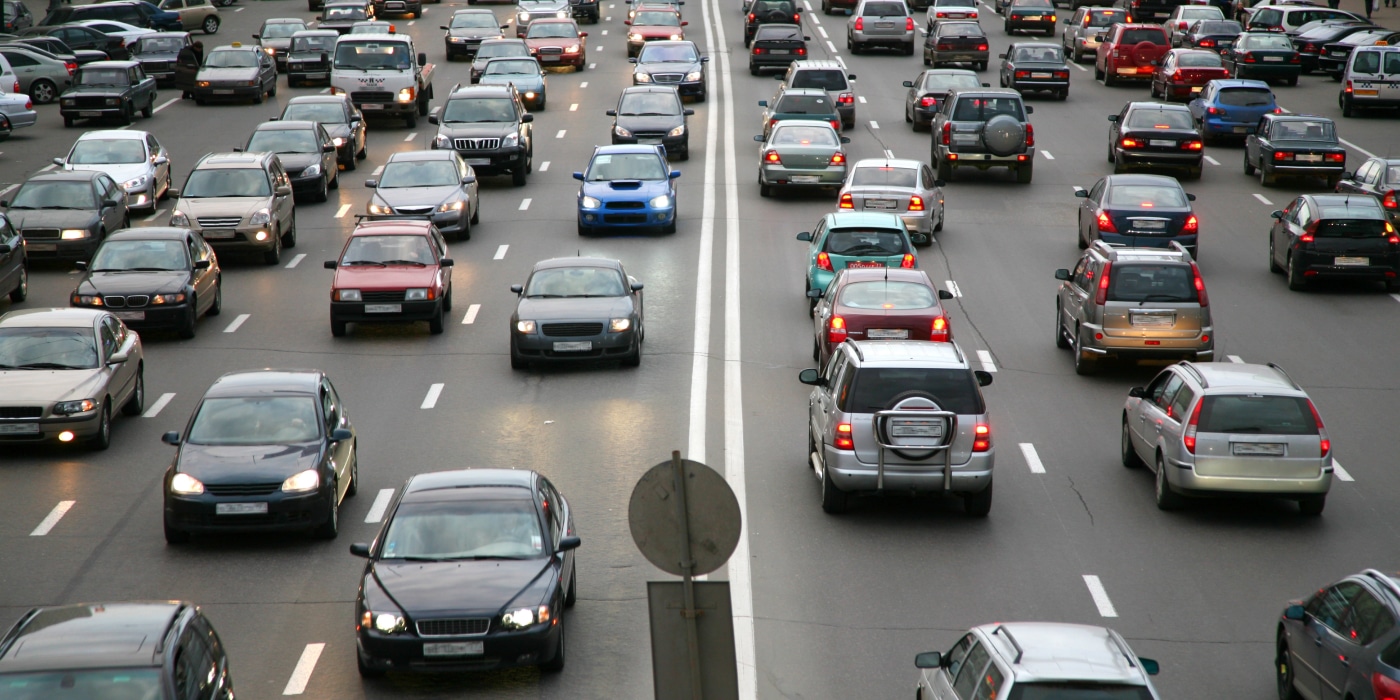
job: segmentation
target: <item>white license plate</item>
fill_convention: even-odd
[[[1282,62],[1284,59],[1284,57],[1278,56],[1267,56],[1263,57],[1263,62]]]
[[[365,304],[365,313],[369,314],[382,313],[402,313],[402,304]]]
[[[1191,92],[1194,93],[1198,93],[1202,91],[1203,87],[1204,86],[1192,86],[1191,88]]]
[[[30,241],[26,243],[26,247],[31,251],[42,252],[57,251],[57,243],[38,243]]]
[[[206,239],[232,239],[236,235],[236,231],[232,229],[206,229],[200,233]]]
[[[1232,454],[1239,456],[1258,456],[1281,457],[1285,455],[1285,445],[1281,443],[1231,443]]]
[[[1136,75],[1139,70],[1135,67],[1121,67],[1116,70],[1117,74],[1124,75]]]
[[[1168,328],[1174,326],[1175,320],[1174,315],[1157,315],[1133,314],[1130,318],[1131,325],[1135,327],[1145,327]]]
[[[1049,79],[1053,77],[1051,73],[1041,72],[1033,72],[1030,77],[1034,79]]]
[[[478,166],[491,165],[491,159],[487,158],[468,158],[466,160],[469,165]]]
[[[909,333],[908,329],[869,329],[866,334],[868,339],[882,340],[885,339],[908,339]]]
[[[556,55],[540,55],[540,60],[544,62],[559,61],[561,56]]]
[[[893,420],[891,426],[890,435],[895,438],[908,437],[941,438],[943,434],[942,420],[930,420],[926,421],[914,420]]]
[[[580,352],[592,350],[592,341],[561,341],[552,343],[554,352]]]
[[[894,200],[884,199],[869,199],[864,202],[865,208],[870,209],[894,209],[897,205]]]
[[[1232,128],[1233,133],[1242,134],[1252,133],[1252,128],[1245,126],[1236,126]]]
[[[1337,266],[1369,266],[1369,257],[1335,257],[1333,263]]]
[[[1166,226],[1166,222],[1157,220],[1138,220],[1133,222],[1132,227],[1147,230],[1164,230]]]
[[[638,138],[637,143],[644,145],[655,145],[663,143],[664,139],[659,137],[647,137],[643,138]]]
[[[216,89],[212,91],[212,94],[217,95],[233,95],[234,91],[230,89]]]
[[[976,144],[978,141],[978,135],[974,134],[955,134],[954,139],[955,142],[961,144]]]
[[[895,24],[891,22],[876,22],[875,25],[877,28],[881,28],[883,29],[888,28],[892,28]]]
[[[808,184],[817,183],[820,181],[820,177],[815,175],[795,175],[790,177],[790,182],[796,184]]]
[[[383,110],[384,105],[376,103],[367,103],[360,105],[360,110]]]
[[[118,318],[125,321],[144,321],[146,317],[146,311],[115,311],[114,315]]]
[[[774,55],[785,55],[789,54],[789,49],[773,49],[769,52]]]
[[[1322,162],[1323,158],[1323,154],[1295,154],[1295,161],[1302,162],[1308,162],[1313,163]]]
[[[1022,19],[1029,21],[1041,21],[1043,16],[1037,15],[1033,16],[1027,16]]]
[[[268,511],[268,505],[265,501],[260,503],[220,503],[216,504],[216,515],[222,515],[266,514]]]
[[[0,423],[0,434],[9,435],[18,435],[37,434],[41,431],[38,423]]]
[[[1172,147],[1176,146],[1176,142],[1171,140],[1149,140],[1149,145],[1155,147]]]
[[[424,656],[436,657],[455,656],[468,656],[484,654],[484,642],[476,641],[472,642],[444,643],[424,643],[423,648]]]
[[[100,117],[102,113],[98,111],[81,111],[77,113],[79,117]]]
[[[871,268],[884,268],[885,264],[881,261],[866,261],[856,260],[848,263],[847,267],[852,269]]]

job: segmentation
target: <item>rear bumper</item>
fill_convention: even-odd
[[[1188,152],[1180,153],[1124,150],[1120,148],[1116,150],[1122,160],[1128,163],[1142,165],[1159,165],[1169,167],[1201,167],[1203,160],[1203,152]]]
[[[1020,91],[1058,91],[1064,89],[1069,89],[1069,79],[1013,79],[1010,85],[1011,88]]]
[[[218,88],[211,87],[207,88],[194,87],[191,91],[193,98],[197,100],[215,101],[220,100],[254,100],[263,94],[262,86],[242,86],[240,87]]]
[[[963,166],[975,167],[979,169],[986,169],[996,167],[1007,167],[1014,168],[1024,165],[1030,165],[1034,162],[1035,148],[1029,148],[1023,153],[1000,156],[989,153],[964,153],[951,151],[948,147],[939,145],[937,149],[938,161],[947,160],[952,167]]]
[[[825,469],[838,489],[849,492],[877,491],[877,482],[882,482],[884,491],[909,492],[945,492],[945,474],[941,458],[935,457],[926,464],[886,463],[881,478],[878,464],[862,462],[854,451],[837,450],[832,446],[824,444],[822,458]],[[994,449],[987,452],[974,453],[967,462],[952,465],[952,474],[947,492],[960,493],[979,493],[991,484],[995,453]],[[891,454],[889,459],[898,459]]]
[[[935,64],[948,63],[985,63],[989,61],[989,52],[972,50],[968,51],[941,51],[929,49],[925,52],[929,60]]]
[[[1347,256],[1368,258],[1369,265],[1335,265],[1337,257],[1347,257],[1335,253],[1323,254],[1307,251],[1296,251],[1292,253],[1297,259],[1306,278],[1315,279],[1400,280],[1400,255],[1388,254],[1368,255],[1364,253],[1352,253]]]
[[[1225,477],[1221,476],[1204,476],[1197,473],[1192,465],[1168,457],[1167,464],[1167,479],[1175,489],[1193,495],[1207,495],[1258,494],[1279,497],[1324,495],[1328,493],[1333,479],[1333,469],[1330,463],[1322,469],[1320,475],[1314,478]]]
[[[1268,173],[1279,176],[1288,177],[1320,177],[1324,178],[1343,175],[1346,169],[1344,164],[1330,165],[1292,165],[1276,164],[1270,161],[1264,167]]]
[[[1204,135],[1233,135],[1243,137],[1255,133],[1259,120],[1247,121],[1228,121],[1219,119],[1205,118],[1202,123],[1202,130]]]
[[[384,323],[427,321],[441,317],[440,304],[442,300],[431,300],[433,301],[389,302],[400,306],[401,311],[392,313],[369,313],[365,311],[366,304],[357,302],[331,302],[330,317],[333,322]]]
[[[852,30],[851,35],[852,41],[863,45],[903,47],[914,43],[914,32],[908,31],[901,34],[873,34],[866,32],[856,32]]]
[[[92,238],[73,240],[60,240],[59,239],[26,239],[25,254],[30,260],[88,260],[95,251],[100,241]]]
[[[844,182],[847,171],[846,167],[830,167],[823,169],[799,169],[789,168],[779,165],[765,165],[760,167],[760,183],[768,185],[776,185],[802,187],[832,187],[839,186]]]
[[[1266,79],[1278,79],[1297,78],[1301,73],[1301,64],[1294,64],[1290,63],[1281,65],[1251,64],[1237,64],[1239,78]]]

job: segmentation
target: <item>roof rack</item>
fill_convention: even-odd
[[[355,214],[356,225],[366,221],[372,222],[379,221],[407,221],[405,220],[427,221],[431,222],[432,219],[431,214],[418,214],[414,215],[406,214]]]
[[[1126,644],[1114,630],[1106,628],[1110,637],[1128,662],[1130,667],[1137,667],[1139,662],[1137,657],[1134,655]]]
[[[1201,384],[1202,388],[1208,388],[1209,386],[1207,379],[1193,363],[1184,360],[1177,365],[1193,374],[1197,381]]]
[[[999,633],[1004,635],[1009,643],[1016,649],[1017,654],[1011,663],[1020,663],[1024,651],[1010,631],[1006,629],[1004,625],[999,625],[992,633],[994,635]]]
[[[1389,575],[1376,569],[1365,569],[1362,574],[1376,579],[1393,594],[1400,598],[1400,584],[1393,578]]]
[[[860,347],[856,343],[850,342],[852,343],[846,343],[856,354],[863,363],[865,360],[863,353]]]
[[[1302,387],[1296,383],[1285,370],[1275,363],[1269,362],[1267,366],[1279,372],[1283,377],[1289,381],[1293,388],[1302,391]]]
[[[1180,241],[1174,240],[1169,242],[1168,247],[1177,251],[1185,255],[1189,261],[1191,258],[1190,252]]]
[[[1118,249],[1127,247],[1123,244],[1110,243],[1101,239],[1098,239],[1092,242],[1092,249],[1097,251],[1106,256],[1115,254]]]

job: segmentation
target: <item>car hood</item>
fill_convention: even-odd
[[[620,115],[615,118],[616,124],[631,131],[668,131],[685,123],[684,117],[680,115],[640,116],[632,116]]]
[[[298,173],[302,170],[311,165],[320,163],[322,154],[318,153],[279,153],[278,157],[285,169],[290,173]]]
[[[173,293],[181,292],[188,284],[190,276],[187,271],[155,272],[151,271],[96,272],[88,271],[81,279],[75,292],[79,294],[97,294],[110,295]]]
[[[537,321],[617,318],[629,316],[632,312],[630,297],[622,297],[568,298],[520,298],[517,307],[517,318]]]
[[[349,138],[351,135],[351,130],[349,124],[343,123],[338,123],[322,122],[321,124],[331,138]]]
[[[121,184],[141,176],[151,174],[153,170],[149,163],[118,164],[71,164],[64,167],[65,170],[78,171],[88,171],[103,172],[107,174],[120,185]]]
[[[457,186],[432,187],[380,188],[375,190],[375,194],[383,201],[394,207],[418,205],[437,205],[462,190]]]
[[[698,62],[655,62],[657,63],[637,64],[635,71],[648,74],[657,73],[669,74],[670,73],[677,73],[686,74],[701,70],[702,64]]]
[[[251,213],[263,208],[271,208],[271,198],[265,197],[217,197],[185,198],[181,197],[175,207],[190,217],[209,216],[216,216],[223,217],[236,215],[245,218]]]
[[[279,482],[301,471],[316,467],[320,460],[321,442],[314,442],[279,445],[205,445],[186,442],[181,445],[177,462],[177,470],[190,475],[206,484],[234,484],[254,482]]]
[[[119,95],[124,93],[128,90],[128,86],[122,85],[73,85],[67,89],[62,93],[61,97],[71,97],[101,95]]]
[[[223,68],[201,68],[196,75],[197,80],[219,81],[236,80],[252,80],[258,76],[258,69],[254,67],[227,67]]]
[[[442,123],[439,128],[439,134],[454,137],[484,138],[495,137],[503,138],[507,135],[518,131],[515,122],[481,122],[479,123]]]
[[[68,400],[77,400],[96,397],[105,378],[102,369],[86,369],[82,370],[0,370],[0,386],[4,386],[5,401],[12,403],[39,403]]]
[[[669,182],[665,180],[648,181],[630,180],[616,180],[614,181],[585,182],[581,187],[581,194],[585,196],[591,196],[604,201],[621,197],[626,197],[630,199],[635,197],[650,198],[670,193]]]
[[[382,560],[371,563],[369,573],[382,591],[389,595],[409,617],[468,612],[494,616],[517,598],[521,592],[550,570],[550,558],[537,559],[428,562],[405,562],[394,560]]]
[[[540,75],[483,75],[477,83],[481,85],[509,85],[514,84],[516,89],[522,92],[529,90],[537,90],[544,86],[544,76]]]
[[[401,290],[399,289],[432,287],[435,282],[438,268],[434,266],[417,267],[411,266],[394,266],[381,268],[374,266],[341,266],[336,269],[333,282],[335,288],[376,290],[383,289]]]
[[[579,45],[582,43],[582,39],[578,37],[564,37],[560,38],[552,37],[547,38],[525,38],[526,45],[533,49],[537,49],[549,47],[554,48],[566,48],[570,46]]]
[[[36,210],[16,209],[10,208],[5,215],[16,229],[33,228],[88,228],[98,219],[95,210],[60,210],[52,209]]]

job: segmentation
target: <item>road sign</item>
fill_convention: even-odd
[[[741,517],[738,503],[731,488],[720,474],[704,464],[689,460],[679,460],[685,479],[683,486],[677,483],[674,461],[668,460],[651,467],[641,478],[633,490],[629,506],[629,524],[634,541],[645,557],[659,569],[678,576],[707,574],[724,564],[737,546],[741,527]],[[684,569],[685,560],[694,557],[689,572]],[[688,532],[688,544],[682,533]],[[681,513],[688,514],[683,523]],[[689,555],[684,551],[689,544]]]

